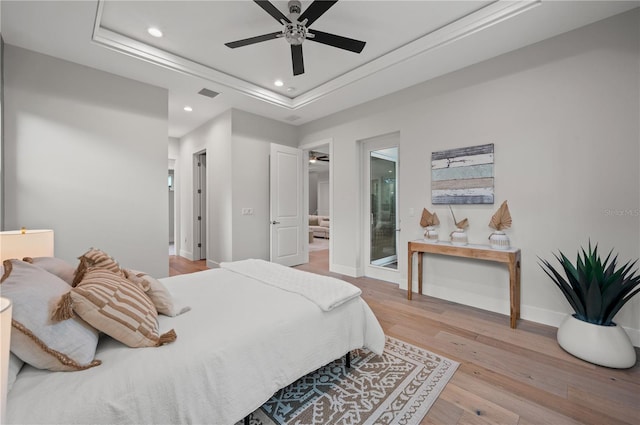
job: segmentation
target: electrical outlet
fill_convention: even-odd
[[[243,215],[253,215],[253,208],[242,208],[241,213]]]

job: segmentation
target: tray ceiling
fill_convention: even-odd
[[[237,108],[294,124],[302,124],[506,52],[638,6],[638,2],[482,1],[339,1],[309,27],[367,42],[364,50],[358,54],[307,40],[303,44],[305,74],[293,77],[289,44],[280,38],[234,49],[227,48],[224,43],[280,30],[282,26],[252,1],[141,1],[23,2],[2,0],[2,35],[5,42],[166,88],[169,92],[169,136],[179,137],[228,108]],[[162,30],[163,38],[154,38],[146,32],[151,25]],[[197,95],[203,87],[221,94],[212,98]],[[287,16],[287,1],[273,1],[274,5]],[[302,1],[303,12],[312,1]],[[184,105],[192,106],[193,112],[184,112]],[[279,88],[273,84],[280,79],[284,84]]]

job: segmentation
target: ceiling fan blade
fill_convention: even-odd
[[[308,32],[315,36],[312,38],[307,38],[307,40],[313,41],[357,53],[361,52],[365,46],[366,42],[332,34],[316,30],[308,29]]]
[[[225,43],[226,47],[235,48],[249,45],[269,40],[274,39],[281,35],[283,33],[280,31],[276,32],[253,37],[232,42]]]
[[[304,64],[302,50],[302,45],[291,45],[292,62],[293,68],[293,76],[299,75],[304,73]]]
[[[329,1],[321,0],[316,0],[308,6],[306,10],[300,16],[298,20],[302,22],[306,19],[308,20],[306,26],[308,27],[312,24],[321,16],[331,7],[339,0]]]
[[[281,20],[285,20],[288,24],[291,21],[278,9],[268,0],[253,0],[257,4],[270,15],[279,23],[282,24]]]

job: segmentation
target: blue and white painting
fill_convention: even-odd
[[[494,176],[493,172],[494,156],[494,143],[476,146],[446,150],[432,153],[432,204],[494,204]]]

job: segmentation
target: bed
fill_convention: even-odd
[[[301,377],[357,348],[365,347],[381,355],[384,345],[384,334],[372,311],[359,295],[334,302],[319,286],[323,277],[257,260],[250,260],[250,268],[235,267],[244,262],[224,264],[222,268],[160,279],[177,304],[190,307],[190,311],[173,317],[158,315],[158,322],[161,333],[174,328],[177,338],[174,343],[152,348],[130,348],[107,336],[101,335],[95,357],[103,364],[82,371],[54,372],[33,368],[25,363],[7,397],[7,423],[26,424],[114,423],[121,424],[173,423],[234,424],[246,417],[270,398],[276,391]],[[276,267],[270,279],[263,279],[264,272]],[[304,287],[311,287],[312,294],[305,293]],[[289,286],[279,285],[283,281],[291,281]]]

